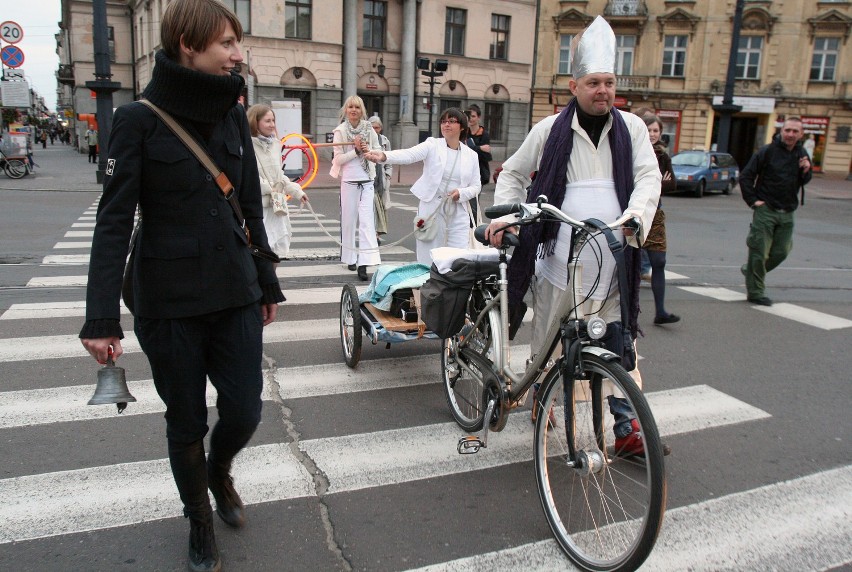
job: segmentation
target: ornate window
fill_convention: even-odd
[[[466,10],[453,8],[446,8],[445,35],[445,40],[444,53],[454,55],[464,55],[465,34],[466,26]]]
[[[508,60],[508,45],[511,20],[510,16],[496,14],[492,14],[491,19],[491,28],[492,38],[489,55],[490,59],[504,60]]]
[[[228,7],[235,13],[243,29],[244,33],[251,33],[251,11],[250,0],[228,0],[223,2]]]
[[[665,35],[664,40],[663,63],[661,76],[670,77],[684,77],[685,71],[686,55],[686,51],[688,36],[684,35]]]
[[[621,76],[632,75],[633,71],[634,50],[636,43],[636,36],[630,35],[616,35],[617,46],[616,49],[616,75]]]
[[[312,35],[311,27],[312,15],[312,0],[286,0],[285,7],[285,37],[290,38],[311,40]]]
[[[385,33],[387,13],[387,3],[383,1],[365,0],[364,3],[363,28],[363,47],[368,48],[385,49]]]
[[[814,47],[809,79],[812,81],[834,81],[840,43],[840,38],[825,38],[823,37],[814,39]]]
[[[570,46],[575,34],[560,34],[559,53],[558,66],[557,73],[563,75],[567,75],[571,73],[571,55]]]
[[[760,74],[760,67],[763,42],[763,37],[759,36],[742,36],[740,38],[737,55],[735,73],[737,79],[754,80],[759,78]]]

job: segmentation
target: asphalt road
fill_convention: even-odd
[[[684,318],[678,325],[654,327],[651,288],[643,288],[639,350],[645,389],[672,454],[667,460],[668,512],[647,570],[836,570],[852,568],[852,422],[849,417],[852,315],[852,183],[816,180],[805,207],[798,211],[794,247],[789,259],[768,277],[768,295],[778,302],[770,310],[745,303],[741,273],[750,213],[738,196],[664,197],[669,237],[667,307]],[[460,431],[452,424],[439,381],[438,342],[418,341],[384,347],[364,343],[362,362],[354,371],[343,365],[338,327],[340,289],[357,278],[334,260],[307,259],[333,246],[309,216],[296,216],[295,259],[282,263],[279,273],[289,300],[265,335],[266,386],[263,423],[235,467],[236,484],[248,505],[249,525],[239,532],[215,523],[226,570],[475,570],[486,569],[545,570],[571,568],[555,548],[540,507],[532,467],[532,433],[527,411],[519,411],[504,432],[490,435],[489,448],[470,458],[454,453]],[[44,167],[24,188],[0,175],[0,441],[0,570],[184,570],[187,528],[167,466],[162,406],[153,391],[144,355],[132,350],[120,361],[137,401],[120,417],[109,406],[88,407],[98,368],[75,339],[83,320],[90,222],[98,191],[84,157],[64,148],[49,148],[36,158]],[[403,187],[396,187],[389,239],[407,234],[416,201]],[[315,210],[334,235],[338,193],[333,189],[308,189]],[[385,261],[413,260],[413,239],[407,238]],[[482,195],[485,205],[494,197],[489,187]],[[530,343],[524,327],[516,343]],[[125,332],[132,333],[130,316],[124,316]]]

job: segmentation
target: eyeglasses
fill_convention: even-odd
[[[449,118],[451,119],[446,119],[440,120],[440,124],[443,125],[449,125],[458,124],[460,123],[457,119],[453,118]]]

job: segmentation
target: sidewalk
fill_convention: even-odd
[[[35,147],[33,153],[34,160],[37,166],[34,172],[16,180],[8,178],[5,174],[0,174],[0,190],[62,191],[92,191],[99,192],[101,187],[96,180],[97,164],[87,163],[87,154],[80,154],[74,146],[57,143],[52,145],[48,142],[47,149],[42,149],[41,144]]]

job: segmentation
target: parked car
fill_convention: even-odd
[[[739,168],[733,157],[729,153],[713,152],[701,150],[689,150],[677,153],[671,158],[678,191],[686,191],[697,197],[702,197],[705,191],[720,190],[726,195],[730,194],[738,182],[739,174]]]

